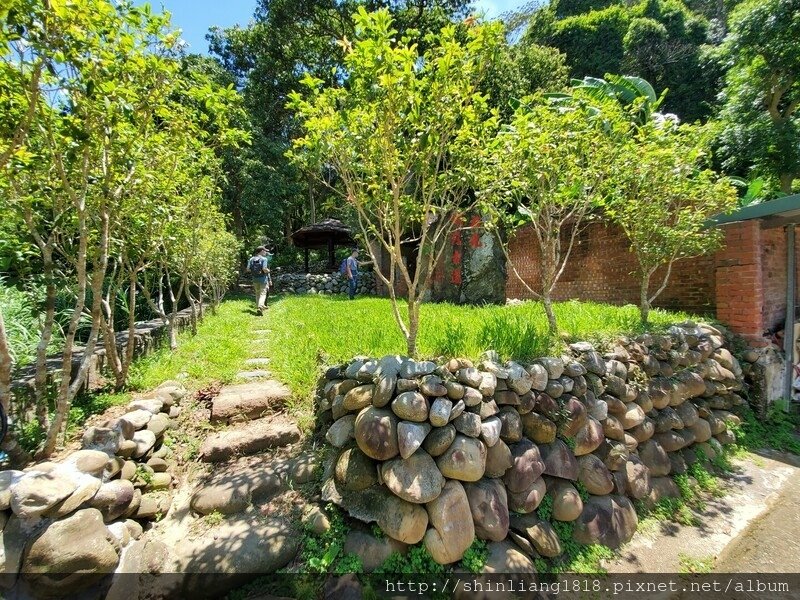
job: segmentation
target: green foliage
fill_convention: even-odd
[[[134,479],[136,481],[142,482],[143,484],[148,485],[152,482],[153,474],[151,470],[148,470],[144,464],[137,464]]]
[[[718,71],[713,61],[706,60],[707,22],[702,16],[692,13],[681,0],[640,0],[636,2],[589,2],[577,0],[555,3],[555,10],[542,10],[535,14],[526,36],[539,43],[554,46],[566,54],[572,77],[599,76],[609,73],[623,73],[640,76],[653,82],[658,91],[671,90],[664,107],[688,122],[708,116],[713,102]]]
[[[468,214],[476,204],[470,188],[475,179],[474,155],[483,145],[495,121],[489,117],[487,102],[478,87],[495,58],[503,36],[499,24],[474,24],[460,29],[452,24],[426,36],[424,49],[417,45],[415,36],[399,34],[387,9],[368,14],[362,6],[355,16],[355,42],[347,43],[344,65],[348,86],[332,85],[307,73],[303,80],[305,94],[291,93],[289,105],[302,127],[302,135],[294,140],[290,156],[324,184],[330,184],[328,172],[333,169],[342,185],[346,203],[357,213],[360,237],[380,241],[379,248],[367,245],[373,262],[379,265],[382,252],[389,257],[389,271],[407,288],[407,317],[398,310],[398,299],[392,294],[393,314],[406,341],[408,354],[415,356],[420,304],[431,284],[432,272],[444,246],[441,242],[460,226],[462,218],[453,213]],[[401,253],[401,244],[413,240],[418,249],[416,261],[410,264]]]
[[[794,180],[800,177],[800,145],[796,144],[800,133],[800,4],[797,0],[750,0],[737,6],[730,18],[730,32],[719,51],[721,62],[731,65],[725,80],[718,141],[724,167],[734,173],[745,177],[762,176],[770,180],[774,188],[785,194],[792,193]]]
[[[552,516],[553,506],[553,500],[552,495],[546,494],[537,508],[536,513],[540,519],[546,521],[550,521]]]
[[[302,542],[301,558],[304,562],[303,570],[312,573],[321,573],[332,572],[337,574],[354,573],[360,573],[363,569],[360,558],[355,555],[344,555],[343,550],[347,529],[342,512],[334,505],[330,504],[325,507],[330,523],[330,528],[319,536],[309,530],[304,531]]]
[[[682,552],[679,556],[680,567],[679,572],[687,574],[690,573],[694,574],[701,573],[711,573],[713,569],[715,558],[714,556],[700,557],[699,558],[693,557]]]
[[[423,544],[418,544],[410,547],[405,555],[396,552],[392,554],[373,572],[377,574],[400,574],[409,575],[413,574],[440,575],[445,573],[445,568],[433,560]]]
[[[728,427],[736,437],[737,445],[741,450],[750,451],[757,451],[765,448],[769,448],[800,455],[800,438],[797,433],[800,423],[800,418],[797,414],[784,412],[780,407],[773,406],[768,412],[765,419],[759,419],[749,407],[744,407],[741,412],[742,422],[738,425],[732,422],[728,422]]]
[[[461,561],[461,566],[469,572],[474,573],[480,573],[485,565],[489,554],[487,542],[476,538],[464,554]]]
[[[129,393],[118,393],[105,391],[103,392],[86,392],[79,395],[72,404],[69,415],[68,424],[68,432],[75,432],[81,430],[89,417],[93,415],[100,414],[112,406],[118,406],[126,404],[132,399]]]

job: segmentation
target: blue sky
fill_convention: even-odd
[[[189,51],[197,53],[207,53],[208,45],[205,36],[209,28],[214,25],[226,27],[238,24],[245,25],[252,16],[256,0],[148,0],[155,9],[162,7],[172,13],[173,26],[183,29],[183,38],[189,45]],[[524,4],[526,0],[476,0],[474,3],[479,11],[485,10],[488,17],[495,17],[508,10]]]

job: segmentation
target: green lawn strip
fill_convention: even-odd
[[[494,349],[505,359],[529,359],[561,351],[565,342],[585,340],[601,343],[621,334],[636,334],[642,331],[637,308],[631,305],[621,307],[594,303],[571,301],[555,304],[555,310],[563,334],[556,341],[548,335],[545,315],[540,303],[528,302],[516,305],[474,307],[431,302],[422,306],[422,322],[418,342],[420,357],[459,356],[477,359],[484,350]],[[344,296],[280,296],[272,302],[263,323],[272,331],[264,347],[271,359],[270,370],[291,388],[298,399],[310,405],[322,367],[344,362],[359,354],[375,357],[405,352],[405,342],[393,318],[390,300],[365,296],[349,302]],[[656,310],[652,314],[651,329],[658,330],[691,317],[685,313]]]

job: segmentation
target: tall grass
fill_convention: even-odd
[[[37,297],[45,295],[42,289],[36,288],[23,291],[13,286],[7,285],[0,277],[0,308],[3,312],[5,326],[11,352],[15,367],[22,367],[32,364],[35,360],[40,334],[39,318],[37,310]],[[51,351],[59,351],[64,340],[59,329],[54,332],[50,347]]]
[[[621,334],[636,334],[643,331],[636,306],[613,306],[595,303],[571,301],[556,304],[554,308],[562,333],[556,339],[548,335],[546,317],[540,304],[531,302],[516,305],[473,307],[448,304],[424,304],[421,311],[422,324],[417,341],[421,357],[460,356],[477,359],[484,350],[495,349],[503,359],[525,360],[560,351],[566,342],[584,340],[601,343]],[[265,350],[271,358],[271,370],[300,396],[309,400],[322,365],[341,363],[357,355],[379,356],[404,352],[406,344],[394,321],[389,300],[378,298],[358,298],[351,302],[342,297],[312,296],[283,297],[273,302],[264,321],[271,330]],[[685,313],[653,310],[650,328],[657,330],[691,317]]]

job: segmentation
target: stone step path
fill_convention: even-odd
[[[289,445],[300,440],[301,434],[296,424],[287,420],[279,421],[268,419],[257,419],[242,426],[218,432],[208,437],[203,443],[199,452],[201,460],[213,463],[226,461],[236,456],[243,456],[255,454],[268,449]]]
[[[244,361],[246,366],[252,366],[256,367],[269,365],[267,364],[271,363],[269,358],[251,358]]]
[[[274,380],[261,381],[223,387],[219,394],[213,399],[210,419],[212,423],[230,423],[258,419],[266,415],[272,414],[284,407],[291,396],[290,390],[284,385]]]
[[[271,378],[272,376],[271,372],[266,370],[260,369],[254,370],[247,370],[238,372],[236,378],[239,380],[252,381]]]

